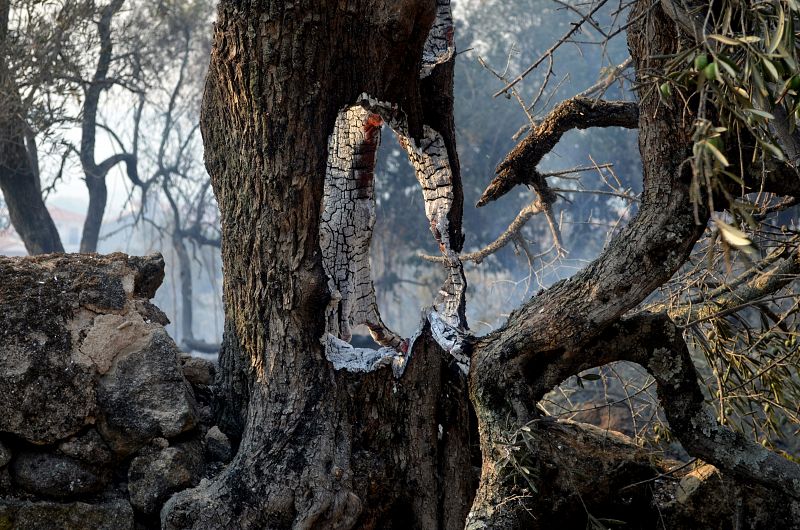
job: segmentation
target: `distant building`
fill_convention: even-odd
[[[79,213],[54,206],[49,204],[48,209],[60,235],[66,253],[79,252],[81,236],[85,219],[85,213]]]
[[[85,218],[85,214],[75,212],[61,208],[52,205],[48,205],[48,209],[60,235],[61,240],[66,252],[78,252],[80,245],[80,240]],[[0,230],[0,255],[15,256],[23,256],[27,254],[24,244],[12,226],[4,230]]]

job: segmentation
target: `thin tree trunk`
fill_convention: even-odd
[[[192,309],[193,291],[191,264],[191,259],[187,250],[186,246],[178,232],[180,228],[175,226],[175,232],[173,235],[173,248],[175,249],[178,262],[179,274],[179,278],[181,285],[181,339],[185,341],[186,339],[193,340],[193,313]]]
[[[176,225],[172,240],[178,262],[179,276],[181,288],[181,322],[180,345],[186,351],[198,351],[204,353],[219,353],[219,344],[209,343],[195,338],[193,328],[193,281],[191,257],[186,246],[180,227]],[[176,212],[175,219],[179,223],[179,217]]]
[[[107,78],[112,60],[113,46],[111,27],[114,16],[124,4],[124,0],[114,0],[102,9],[97,25],[100,44],[100,51],[93,79],[86,88],[82,114],[82,123],[80,153],[80,160],[84,173],[89,199],[89,204],[81,238],[80,251],[84,253],[96,252],[107,201],[107,189],[106,178],[111,169],[124,161],[129,176],[134,183],[140,182],[136,171],[136,155],[125,153],[114,155],[97,164],[95,157],[95,150],[97,130],[97,116],[101,94],[114,84]]]
[[[107,186],[105,180],[105,175],[99,175],[95,168],[85,169],[85,180],[89,196],[89,201],[80,244],[80,252],[85,253],[96,252],[107,200]]]

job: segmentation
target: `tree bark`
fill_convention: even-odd
[[[255,3],[221,2],[203,108],[202,125],[208,167],[221,212],[223,235],[222,253],[225,270],[226,331],[220,359],[221,425],[242,439],[232,464],[212,482],[174,497],[161,513],[165,528],[462,528],[475,486],[469,418],[465,378],[427,332],[414,342],[405,374],[398,381],[387,368],[359,374],[333,369],[321,342],[330,294],[320,251],[319,235],[328,139],[340,110],[356,104],[361,94],[397,106],[398,117],[403,114],[412,142],[422,138],[424,127],[437,128],[456,167],[451,107],[425,103],[419,76],[423,46],[436,14],[434,2],[419,0],[358,0],[345,3],[307,1],[291,4],[274,1]],[[447,231],[453,247],[461,248],[460,211],[453,213]],[[452,87],[452,71],[439,73],[424,82]],[[454,171],[453,204],[461,208],[460,183]]]
[[[8,209],[11,222],[30,255],[64,251],[57,229],[43,201],[38,178],[38,168],[34,167],[26,143],[36,141],[28,132],[22,100],[9,68],[6,43],[10,8],[10,0],[0,0],[0,186]],[[35,148],[34,144],[29,144],[31,148]]]

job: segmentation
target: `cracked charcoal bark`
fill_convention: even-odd
[[[384,121],[394,130],[401,145],[406,151],[422,189],[426,214],[433,234],[445,259],[447,277],[427,315],[436,342],[455,357],[460,367],[466,371],[469,362],[461,347],[467,326],[464,314],[466,282],[461,261],[449,242],[448,214],[453,206],[453,175],[444,140],[441,134],[426,124],[423,128],[423,136],[418,143],[410,136],[405,115],[396,105],[378,101],[363,93],[355,106],[340,111],[329,140],[327,166],[320,229],[320,244],[332,299],[326,314],[326,356],[336,367],[356,371],[370,371],[391,363],[401,375],[405,362],[402,355],[410,351],[413,340],[403,340],[383,323],[378,310],[369,261],[369,249],[375,220],[374,169],[381,128]],[[436,66],[450,60],[454,52],[452,15],[449,0],[438,0],[437,15],[424,49],[421,77],[426,77]],[[377,351],[352,348],[348,343],[352,337],[352,328],[362,324],[366,325],[375,341],[384,347]]]
[[[437,13],[436,18],[427,39],[423,52],[423,63],[420,74],[420,78],[424,78],[431,74],[433,70],[437,65],[445,63],[451,59],[455,53],[454,34],[454,27],[450,0],[437,0]]]
[[[347,342],[352,338],[352,329],[363,324],[368,327],[374,340],[383,346],[400,349],[403,343],[403,339],[387,328],[379,315],[369,263],[369,249],[375,220],[374,171],[376,152],[379,144],[382,119],[358,105],[340,112],[330,137],[320,230],[320,244],[322,251],[324,268],[329,279],[329,287],[333,297],[327,313],[327,332]]]

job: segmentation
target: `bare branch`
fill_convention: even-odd
[[[671,339],[671,348],[646,348],[631,359],[646,367],[657,381],[660,400],[664,409],[673,432],[681,441],[684,447],[690,454],[738,476],[785,492],[796,498],[800,497],[800,466],[772,452],[741,434],[718,424],[710,408],[705,405],[688,349],[679,331],[670,325],[665,318],[662,323],[666,332],[665,338]]]
[[[579,97],[590,97],[599,92],[600,96],[618,79],[621,73],[631,66],[633,62],[631,57],[630,57],[612,69],[611,71],[595,84],[578,94]]]
[[[584,23],[590,20],[593,15],[602,7],[607,3],[607,0],[602,0],[597,2],[589,12],[578,21],[571,24],[571,29],[566,32],[558,41],[547,50],[530,66],[511,82],[502,89],[494,94],[493,97],[498,97],[513,87],[539,66],[544,60],[552,56],[559,47],[570,39],[576,32],[580,30]]]
[[[544,211],[544,207],[540,200],[537,199],[522,209],[517,216],[503,233],[493,242],[482,249],[474,252],[463,254],[459,256],[462,261],[471,261],[479,264],[490,255],[495,253],[504,247],[516,237],[531,217]],[[440,263],[446,263],[447,258],[443,256],[434,256],[421,253],[420,257],[426,261]]]
[[[780,261],[768,270],[763,270],[758,266],[754,268],[747,281],[723,286],[710,293],[707,299],[699,302],[695,301],[668,310],[671,318],[685,322],[681,327],[689,327],[710,319],[716,318],[735,312],[764,300],[797,279],[800,272],[800,250],[796,249],[791,255]],[[785,254],[785,249],[780,249],[773,255],[778,256]],[[764,260],[772,262],[772,255]]]
[[[561,103],[532,131],[507,156],[496,169],[497,175],[486,189],[476,205],[480,207],[499,198],[519,184],[531,184],[545,202],[552,202],[552,196],[547,190],[546,183],[536,168],[541,159],[554,148],[564,133],[573,129],[585,129],[593,127],[613,127],[636,128],[638,124],[638,105],[634,102],[594,100],[576,96]]]

